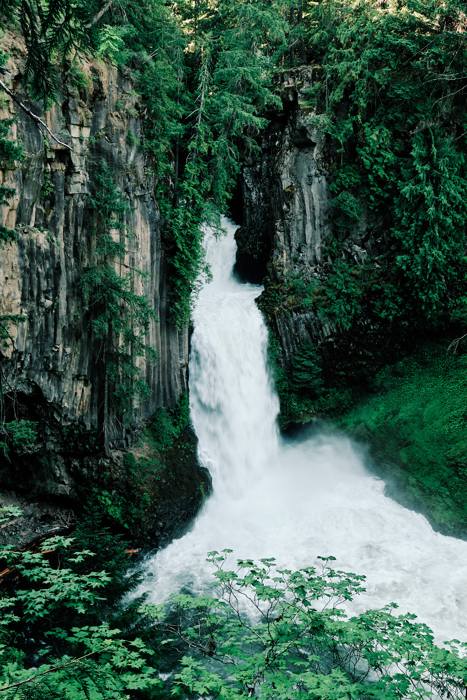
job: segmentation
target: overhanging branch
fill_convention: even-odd
[[[14,102],[37,124],[40,129],[44,130],[51,139],[61,146],[72,152],[71,146],[62,141],[56,136],[42,119],[28,108],[0,78],[0,88],[9,95]]]
[[[69,667],[80,663],[81,661],[99,653],[99,650],[95,650],[87,653],[62,664],[53,666],[44,671],[33,674],[27,678],[20,681],[16,682],[0,687],[0,692],[4,692],[19,687],[28,683],[35,682],[39,678],[51,673],[61,670],[69,668]]]
[[[87,30],[88,29],[94,26],[111,7],[113,3],[113,0],[108,0],[101,9],[86,26]]]

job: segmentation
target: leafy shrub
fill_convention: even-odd
[[[77,549],[72,538],[56,536],[42,542],[35,551],[18,551],[15,547],[7,546],[0,548],[0,558],[3,564],[1,575],[3,580],[0,592],[0,691],[6,700],[50,698],[54,700],[84,700],[91,697],[95,700],[117,700],[131,693],[161,686],[156,669],[151,666],[153,652],[135,635],[125,635],[107,620],[102,619],[103,601],[110,579],[106,571],[93,571],[89,566],[92,552]],[[0,509],[0,522],[16,516],[17,512]]]
[[[37,423],[33,421],[20,419],[4,423],[0,430],[0,435],[3,435],[3,439],[0,443],[0,448],[3,452],[4,456],[10,458],[11,454],[22,455],[32,454],[39,449],[38,440]]]
[[[441,698],[463,698],[465,687],[464,645],[454,642],[440,648],[434,644],[431,629],[416,621],[413,615],[398,615],[394,604],[349,618],[341,607],[364,590],[364,577],[335,569],[333,557],[321,558],[321,567],[309,567],[296,571],[280,568],[273,559],[239,560],[235,568],[229,568],[227,558],[231,550],[208,554],[217,585],[213,596],[195,597],[185,594],[174,597],[167,610],[146,608],[146,614],[154,615],[166,633],[166,641],[175,645],[183,656],[170,681],[171,695],[182,698],[230,698],[260,697],[272,700],[295,700],[304,699],[341,700],[351,698],[383,700],[430,697],[434,691]]]

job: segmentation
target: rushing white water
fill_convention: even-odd
[[[467,638],[467,543],[434,532],[424,517],[408,510],[384,495],[384,484],[366,471],[360,450],[347,438],[323,433],[294,443],[281,440],[276,427],[278,401],[266,370],[267,331],[255,301],[262,287],[237,282],[232,273],[235,256],[234,226],[225,221],[226,235],[218,239],[209,231],[207,235],[207,257],[213,279],[202,288],[195,308],[190,367],[191,416],[199,441],[199,452],[202,463],[212,472],[213,492],[190,531],[147,562],[145,588],[157,602],[186,585],[201,591],[211,578],[205,555],[212,549],[232,548],[238,557],[253,558],[272,556],[283,565],[298,567],[313,564],[317,555],[335,555],[339,568],[367,575],[367,592],[352,604],[354,612],[396,601],[403,611],[413,611],[436,631],[438,639]]]

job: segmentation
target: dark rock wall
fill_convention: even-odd
[[[0,173],[0,181],[15,187],[16,195],[0,212],[2,222],[18,231],[18,241],[0,247],[0,315],[21,315],[25,321],[10,327],[12,342],[1,348],[2,392],[11,399],[12,412],[20,417],[40,420],[46,444],[41,461],[41,478],[49,483],[43,489],[59,494],[71,492],[70,453],[92,453],[90,436],[105,431],[107,449],[127,447],[136,427],[159,406],[173,407],[187,387],[188,328],[179,331],[169,322],[167,271],[158,206],[153,194],[153,182],[141,145],[143,137],[138,96],[129,77],[114,67],[98,61],[85,63],[79,87],[63,84],[61,99],[42,117],[54,133],[71,147],[71,151],[49,139],[13,101],[2,95],[0,118],[15,118],[11,134],[23,147],[25,157],[16,170]],[[118,271],[125,275],[132,266],[144,272],[134,276],[133,291],[145,295],[155,309],[155,319],[151,322],[147,340],[155,352],[155,359],[140,360],[140,367],[149,387],[148,398],[133,400],[131,425],[123,427],[112,413],[111,405],[102,413],[95,354],[79,291],[80,275],[93,258],[93,213],[89,206],[89,194],[97,164],[104,159],[110,165],[116,183],[128,202],[128,230],[132,232],[126,257]],[[23,99],[24,50],[17,38],[7,32],[2,39],[2,49],[10,54],[3,80]],[[27,102],[39,114],[42,107]],[[38,457],[32,456],[28,462],[35,464]]]
[[[329,159],[323,134],[314,126],[316,115],[304,106],[304,92],[313,80],[313,67],[305,67],[284,77],[283,94],[284,111],[272,123],[263,140],[261,156],[256,163],[244,168],[241,180],[243,204],[243,221],[237,235],[239,248],[237,266],[240,274],[252,281],[265,283],[266,291],[260,303],[266,314],[267,320],[280,342],[282,362],[287,366],[298,346],[305,342],[319,342],[333,332],[312,313],[300,311],[286,305],[270,303],[276,286],[282,292],[287,282],[295,278],[306,283],[320,274],[323,262],[323,243],[330,234],[330,196],[328,179]]]

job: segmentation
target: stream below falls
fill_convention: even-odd
[[[267,369],[267,329],[255,301],[263,288],[239,282],[233,274],[236,250],[233,225],[224,220],[225,235],[217,238],[211,230],[206,231],[206,248],[212,279],[201,288],[193,315],[194,328],[190,365],[190,399],[192,423],[199,439],[199,458],[212,474],[213,491],[189,532],[146,561],[144,587],[153,602],[161,602],[185,585],[197,592],[205,590],[212,578],[206,555],[209,550],[233,549],[235,558],[275,557],[281,565],[297,568],[314,564],[317,556],[334,555],[338,568],[366,575],[367,591],[351,603],[351,613],[397,601],[402,612],[412,611],[433,629],[439,642],[449,638],[467,639],[467,542],[435,533],[424,517],[403,507],[384,494],[384,483],[366,470],[361,449],[344,436],[323,432],[295,442],[280,437],[276,422],[280,405]]]

